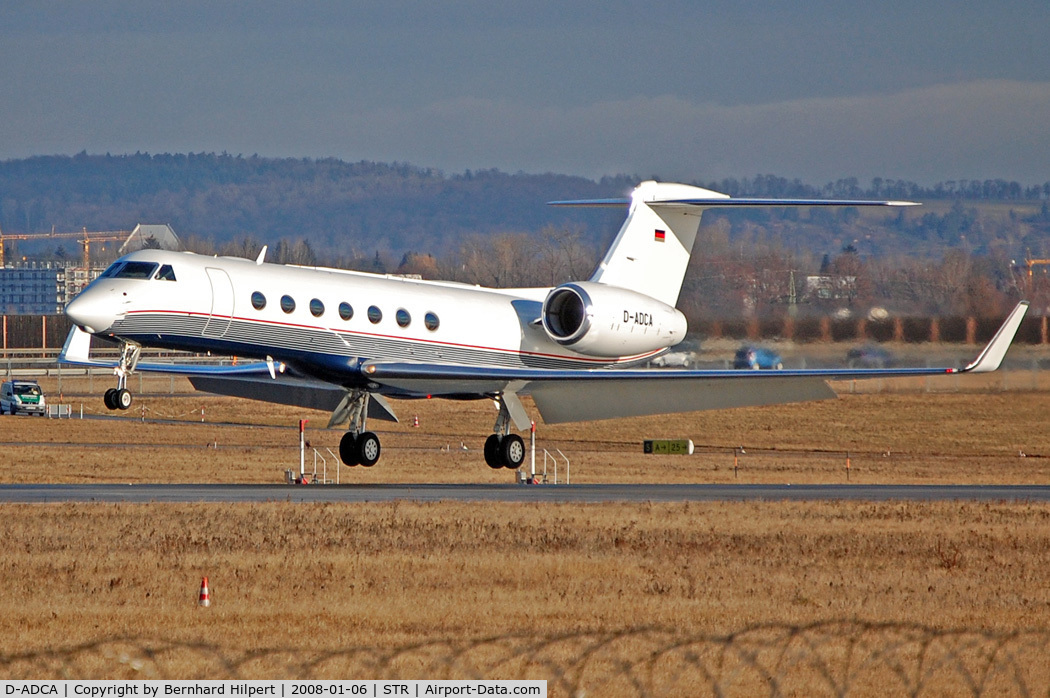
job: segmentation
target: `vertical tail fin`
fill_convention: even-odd
[[[703,208],[670,203],[684,200],[729,198],[722,194],[688,185],[647,181],[637,186],[631,196],[629,213],[615,240],[590,281],[617,286],[648,295],[673,307],[677,302],[700,221]]]
[[[586,206],[619,206],[630,204],[628,216],[591,281],[620,287],[650,296],[672,306],[677,302],[703,210],[708,208],[743,207],[883,206],[897,207],[918,205],[905,201],[740,198],[732,199],[727,195],[690,185],[644,181],[636,187],[630,199],[606,199],[550,202],[555,205]]]

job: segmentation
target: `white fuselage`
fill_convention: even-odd
[[[422,281],[386,275],[259,263],[244,259],[144,249],[124,257],[68,305],[67,312],[77,324],[94,334],[116,337],[146,346],[230,354],[263,359],[270,357],[329,380],[345,372],[347,379],[356,374],[360,360],[440,364],[573,369],[609,366],[639,361],[663,350],[612,358],[579,354],[551,340],[539,321],[543,300],[551,289],[508,289],[507,291],[453,283]],[[644,326],[620,328],[626,333],[659,331]],[[140,267],[126,267],[124,276],[115,265],[122,262]],[[147,279],[134,272],[153,267]],[[174,280],[162,278],[166,266]]]

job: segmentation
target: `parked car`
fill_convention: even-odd
[[[45,397],[38,383],[34,381],[18,380],[4,381],[0,387],[0,414],[29,414],[44,415],[46,408]]]
[[[887,350],[877,345],[864,345],[864,346],[852,348],[847,352],[846,359],[848,368],[884,368],[891,367],[894,362],[892,354]]]
[[[692,366],[696,361],[694,352],[669,352],[656,357],[651,361],[651,365],[656,367],[667,368],[675,367],[688,368]]]
[[[783,369],[783,364],[782,359],[779,354],[774,351],[762,347],[750,346],[744,346],[737,351],[734,358],[734,368],[739,369],[766,369],[779,370]]]

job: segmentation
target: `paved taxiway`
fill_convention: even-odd
[[[978,501],[1050,501],[1050,486],[946,485],[758,485],[712,484],[674,485],[647,484],[602,485],[474,485],[452,484],[331,485],[321,486],[200,484],[23,484],[19,485],[0,485],[0,502],[34,503],[75,501],[148,503],[153,502],[262,502],[269,501],[362,503],[400,500],[417,501],[582,502],[615,502],[756,501],[769,500],[820,501],[852,500],[857,501],[885,501],[898,500],[921,501],[965,500]]]

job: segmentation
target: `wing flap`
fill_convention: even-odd
[[[268,375],[259,379],[201,375],[191,375],[189,379],[195,390],[226,396],[242,398],[332,412],[344,397],[345,390],[337,386],[322,383],[290,379],[280,376],[275,380]]]
[[[276,378],[264,377],[195,375],[188,378],[197,391],[278,404],[288,405],[334,413],[343,406],[348,391],[340,386],[320,381],[278,374]],[[379,395],[372,394],[368,402],[367,415],[369,419],[398,422],[396,415],[388,402]],[[335,420],[336,424],[346,421],[346,416],[342,415],[341,419]]]
[[[529,389],[540,413],[546,423],[581,421],[707,410],[821,400],[835,398],[836,394],[822,378],[798,378],[778,377],[757,381],[740,378],[687,378],[674,381],[656,380],[610,380],[581,384],[577,382],[541,382],[530,385]]]

